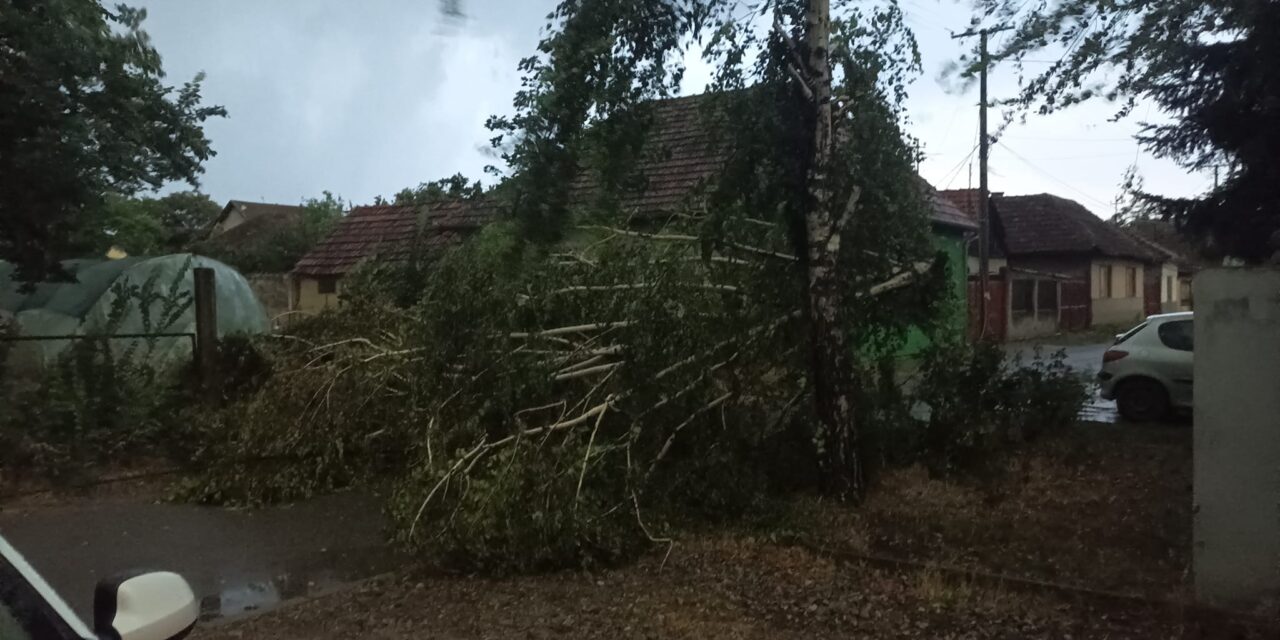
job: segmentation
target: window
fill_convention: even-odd
[[[1164,302],[1170,302],[1174,300],[1174,278],[1171,276],[1165,276],[1165,287],[1164,294],[1165,292]]]
[[[1114,344],[1120,344],[1128,340],[1140,332],[1147,327],[1147,323],[1143,323],[1126,332],[1117,338]]]
[[[1193,321],[1188,320],[1163,323],[1158,328],[1158,335],[1162,343],[1168,348],[1183,351],[1193,351],[1194,339]]]
[[[1012,281],[1011,304],[1011,311],[1013,315],[1030,315],[1034,313],[1035,293],[1035,280],[1018,279]]]
[[[1050,280],[1040,280],[1037,284],[1036,303],[1037,315],[1042,317],[1042,319],[1053,319],[1057,317],[1058,301],[1058,283]]]
[[[1104,265],[1099,268],[1099,298],[1109,298],[1113,297],[1113,267],[1110,265]]]
[[[64,621],[56,616],[50,607],[19,571],[4,556],[0,554],[0,637],[4,640],[53,639],[74,637]]]
[[[323,294],[336,294],[337,290],[337,277],[333,276],[323,276],[318,279],[318,293]]]
[[[1128,267],[1126,270],[1125,290],[1126,296],[1131,298],[1137,296],[1137,269],[1133,267]]]

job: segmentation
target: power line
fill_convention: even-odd
[[[1025,136],[1003,135],[1001,139],[1028,140],[1051,141],[1076,142],[1088,143],[1097,142],[1115,142],[1119,141],[1128,142],[1133,142],[1135,138],[1090,138],[1068,137],[1038,136]]]
[[[944,190],[949,189],[951,185],[958,176],[961,168],[971,159],[978,149],[979,144],[975,143],[974,147],[966,154],[956,166],[945,175],[948,176],[943,187]]]
[[[1033,170],[1045,177],[1065,187],[1100,206],[1105,210],[1111,207],[1112,203],[1106,203],[1052,175],[1052,174],[1036,165],[1006,145],[1002,142],[997,142],[1000,146]]]

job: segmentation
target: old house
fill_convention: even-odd
[[[336,306],[343,287],[342,279],[364,259],[400,260],[407,258],[414,250],[430,250],[454,245],[478,230],[496,214],[496,207],[490,200],[447,200],[427,205],[379,205],[356,207],[336,225],[333,230],[298,261],[292,272],[292,297],[294,310],[309,313]]]
[[[1191,285],[1194,274],[1201,269],[1214,266],[1212,262],[1202,257],[1195,244],[1176,230],[1172,222],[1148,219],[1129,221],[1123,228],[1166,259],[1157,281],[1148,276],[1146,284],[1148,314],[1193,310],[1192,289]]]
[[[406,206],[383,206],[355,207],[322,242],[298,262],[293,271],[295,310],[311,313],[337,304],[343,290],[343,276],[364,259],[401,259],[415,246],[429,249],[459,242],[496,216],[499,205],[493,198],[473,200],[451,200],[424,207]],[[716,149],[702,119],[702,95],[656,101],[647,149],[636,170],[645,177],[642,187],[618,192],[618,207],[633,225],[658,225],[700,197],[699,187],[724,167],[725,155]],[[920,186],[931,204],[930,219],[935,246],[950,262],[955,295],[962,300],[965,286],[965,243],[977,224],[921,179]],[[601,186],[590,172],[581,172],[569,188],[572,202],[589,203],[601,195]],[[915,331],[909,338],[908,352],[925,344],[924,336]],[[964,305],[955,305],[957,331],[964,330]]]
[[[299,206],[252,202],[236,200],[230,200],[224,207],[221,213],[210,229],[208,237],[213,238],[252,221],[271,218],[278,221],[285,220],[297,221],[301,219],[303,208]]]
[[[990,206],[992,245],[1004,254],[1007,267],[991,285],[1002,290],[988,299],[1003,297],[999,308],[1001,331],[992,332],[997,337],[1016,340],[1097,326],[1135,324],[1147,315],[1144,284],[1149,275],[1164,273],[1166,258],[1120,228],[1106,222],[1075,201],[1049,194],[1016,196],[993,195]],[[966,190],[944,192],[972,215],[976,203]]]

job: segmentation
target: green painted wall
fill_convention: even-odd
[[[950,299],[945,306],[947,316],[944,320],[953,330],[956,338],[964,338],[967,320],[967,263],[963,234],[955,230],[934,228],[933,237],[936,249],[945,254],[948,266]],[[913,357],[929,346],[930,341],[922,331],[914,327],[909,332],[906,343],[898,353],[898,357]]]

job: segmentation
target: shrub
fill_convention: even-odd
[[[174,440],[183,391],[175,371],[153,360],[160,339],[150,337],[113,345],[109,340],[76,340],[36,378],[17,388],[11,378],[0,399],[6,406],[0,417],[0,464],[11,474],[25,473],[62,483],[90,475],[97,464],[123,464],[163,452],[166,444]],[[175,286],[187,271],[184,267],[165,288],[155,274],[142,283],[118,282],[112,287],[113,303],[104,321],[87,328],[87,334],[114,335],[130,314],[141,313],[145,332],[165,332],[191,305],[190,294]]]
[[[993,455],[1011,443],[1036,437],[1045,432],[1072,425],[1088,397],[1083,380],[1065,364],[1065,355],[1059,351],[1046,359],[1037,351],[1030,364],[1007,360],[999,345],[981,342],[976,345],[942,345],[930,349],[923,358],[920,383],[914,398],[925,411],[923,434],[918,453],[933,473],[940,475],[986,469],[993,461]]]

